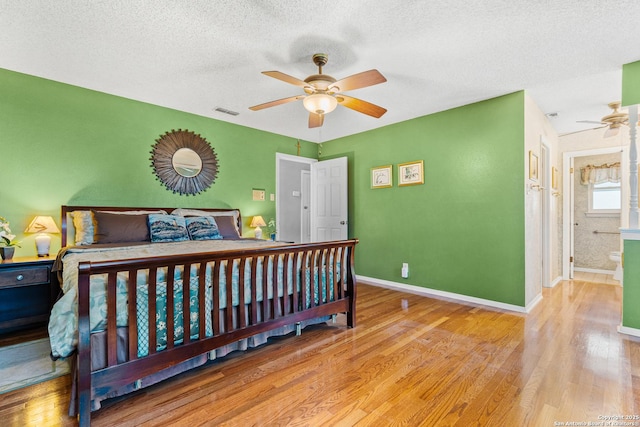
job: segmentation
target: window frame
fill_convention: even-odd
[[[596,188],[594,183],[589,183],[588,192],[588,207],[587,212],[584,214],[589,217],[618,217],[621,215],[622,203],[622,189],[621,182],[606,182],[606,184],[611,184],[609,188],[605,187]],[[594,197],[594,192],[598,190],[601,191],[617,191],[620,196],[620,208],[616,209],[597,209],[593,207]]]

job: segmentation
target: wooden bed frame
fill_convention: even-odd
[[[76,367],[77,406],[80,426],[90,425],[92,392],[103,395],[161,370],[204,354],[223,346],[254,335],[307,320],[345,312],[348,327],[355,327],[356,287],[354,264],[354,251],[357,239],[340,241],[289,245],[249,250],[232,250],[116,261],[84,262],[79,263],[78,290],[78,326],[79,338]],[[127,361],[118,361],[116,315],[116,276],[118,272],[128,272],[129,277],[136,277],[137,270],[148,269],[150,273],[148,305],[149,318],[155,318],[156,307],[155,270],[167,267],[167,290],[173,286],[173,270],[182,265],[185,272],[212,262],[214,266],[212,270],[213,295],[219,295],[220,286],[226,287],[227,303],[221,315],[213,315],[213,336],[207,337],[201,332],[196,339],[190,339],[189,316],[183,315],[184,339],[181,345],[168,340],[166,350],[156,351],[156,322],[149,322],[149,355],[141,358],[137,354],[136,304],[128,304],[128,338]],[[92,371],[91,360],[91,336],[89,320],[89,280],[93,274],[108,274],[107,298],[106,367]],[[276,289],[269,290],[277,281],[277,268],[272,269],[272,282],[268,282],[267,263],[279,259],[286,265],[291,261],[294,271],[300,269],[301,275],[293,274],[293,294],[279,297]],[[251,303],[232,308],[231,269],[234,261],[238,262],[239,282],[243,283],[246,262],[250,262],[251,286]],[[163,209],[154,208],[63,206],[61,219],[63,243],[66,243],[68,213],[78,210],[98,210],[113,211]],[[220,300],[213,298],[213,312],[206,313],[205,304],[199,304],[199,331],[205,331],[205,317],[220,312]],[[167,292],[167,330],[174,330],[174,298],[172,292]],[[305,307],[309,289],[325,287],[327,298],[315,301],[311,294],[309,307]],[[205,299],[205,274],[199,274],[199,302]],[[183,303],[189,307],[189,281],[183,281]],[[226,270],[226,281],[220,284],[219,275],[221,264]],[[128,283],[128,295],[136,295],[136,283]],[[245,301],[244,286],[238,286],[239,301]],[[262,288],[263,301],[256,301],[256,287]],[[257,267],[260,259],[262,267],[261,280],[257,283]],[[320,277],[324,274],[327,279],[324,284]],[[273,299],[265,298],[272,291]],[[242,230],[240,218],[238,214],[239,229]],[[283,282],[287,282],[287,268]],[[164,209],[169,212],[174,208]]]

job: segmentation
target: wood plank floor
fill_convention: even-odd
[[[359,284],[357,328],[345,329],[344,318],[338,318],[338,324],[304,329],[301,337],[289,336],[243,354],[235,355],[107,404],[93,415],[94,426],[198,426],[203,425],[258,426],[369,426],[392,425],[425,426],[552,426],[570,422],[598,422],[601,416],[640,414],[640,339],[617,333],[620,320],[621,287],[573,280],[543,291],[543,301],[528,315],[440,300]],[[0,396],[0,420],[11,426],[74,426],[76,421],[65,416],[70,381],[68,376]]]

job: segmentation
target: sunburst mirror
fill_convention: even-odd
[[[217,177],[218,169],[218,161],[214,150],[204,138],[194,132],[179,129],[168,132],[157,139],[152,151],[151,163],[157,177],[167,188],[175,193],[193,195],[204,191],[211,186]]]

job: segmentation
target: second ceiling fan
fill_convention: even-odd
[[[387,110],[374,104],[342,94],[342,92],[366,87],[386,82],[386,78],[381,73],[374,69],[360,73],[338,80],[327,74],[322,74],[322,68],[327,62],[329,57],[325,54],[319,53],[312,56],[314,64],[318,67],[318,74],[308,76],[305,80],[301,80],[278,71],[264,71],[263,74],[302,88],[306,95],[297,95],[249,107],[251,110],[255,111],[303,99],[303,105],[309,112],[309,128],[322,127],[324,120],[324,116],[332,111],[339,105],[346,107],[358,112],[377,118],[381,117]]]
[[[603,136],[605,138],[617,135],[622,125],[628,125],[628,113],[619,111],[621,104],[618,100],[617,102],[612,102],[608,104],[608,107],[613,110],[611,113],[603,117],[600,122],[585,120],[577,122],[580,123],[587,123],[600,124],[605,125],[601,127],[608,127]]]

